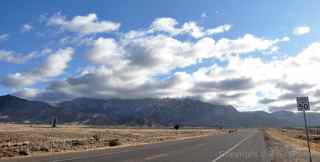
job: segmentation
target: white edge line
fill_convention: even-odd
[[[150,156],[143,159],[148,160],[158,159],[159,158],[168,156],[168,153],[161,153],[161,154]]]
[[[216,162],[231,152],[239,146],[250,138],[254,136],[256,133],[255,133],[253,134],[252,134],[243,139],[238,143],[233,146],[222,154],[216,158],[212,160],[212,162]]]
[[[86,157],[78,157],[66,159],[57,160],[51,161],[54,162],[64,162],[69,161],[80,160],[84,160],[92,158],[97,158],[106,156],[116,154],[122,153],[126,153],[135,151],[137,150],[125,150],[127,151],[112,152],[110,152],[102,154],[95,155]]]

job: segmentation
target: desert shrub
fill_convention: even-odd
[[[109,141],[109,146],[116,146],[121,145],[120,141],[118,140],[120,139],[114,139]]]
[[[314,142],[318,142],[320,140],[320,136],[311,136],[310,139],[311,140]]]
[[[29,149],[30,149],[31,152],[35,152],[40,151],[40,147],[35,145],[31,145]]]
[[[178,130],[180,128],[180,124],[179,126],[178,124],[174,126],[174,129]]]
[[[0,153],[0,157],[14,157],[16,154],[17,153],[13,150],[1,150]]]
[[[84,145],[84,142],[80,140],[76,139],[74,139],[70,141],[67,141],[67,144],[69,144],[73,147],[77,146]]]
[[[303,135],[298,135],[294,137],[300,139],[306,140],[305,139],[307,138]]]
[[[52,120],[51,126],[52,128],[56,128],[57,126],[57,117],[54,117]]]
[[[44,152],[49,152],[49,148],[45,146],[40,146],[39,151]]]
[[[96,135],[93,135],[93,139],[96,141],[100,141],[100,136],[98,134],[94,134]]]
[[[238,131],[235,129],[231,129],[227,131],[229,132],[227,133],[234,133]]]
[[[29,152],[25,150],[21,150],[17,153],[20,155],[25,156],[29,155]]]

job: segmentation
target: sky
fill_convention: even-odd
[[[49,1],[31,0],[27,1],[15,0],[1,0],[0,5],[0,95],[12,94],[26,99],[56,102],[82,97],[99,98],[195,98],[206,102],[232,105],[240,111],[254,111],[261,110],[270,112],[283,110],[296,111],[295,97],[300,96],[309,96],[312,111],[320,111],[320,76],[317,72],[320,68],[320,20],[319,0],[263,0],[259,1],[243,0],[239,1],[233,0],[174,0],[151,0],[125,0],[121,1],[113,0],[104,1],[100,0],[61,0]]]

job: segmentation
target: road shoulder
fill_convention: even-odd
[[[301,140],[295,139],[284,134],[278,129],[266,129],[264,133],[265,140],[267,145],[268,153],[270,156],[272,160],[270,161],[275,162],[300,162],[308,160],[308,154],[306,145],[305,141]],[[320,161],[320,153],[317,151],[312,150],[312,155],[313,161]]]

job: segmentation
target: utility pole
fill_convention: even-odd
[[[312,157],[310,145],[309,132],[308,123],[307,125],[307,120],[306,111],[309,111],[310,109],[310,105],[308,97],[298,97],[296,98],[297,102],[297,105],[298,111],[303,111],[304,118],[305,130],[306,135],[307,139],[307,143],[309,155],[309,162],[312,162]]]
[[[309,155],[309,161],[312,162],[312,158],[310,146],[309,132],[308,123],[307,125],[306,113],[304,109],[303,112],[304,116],[305,128],[307,138],[307,142]]]

